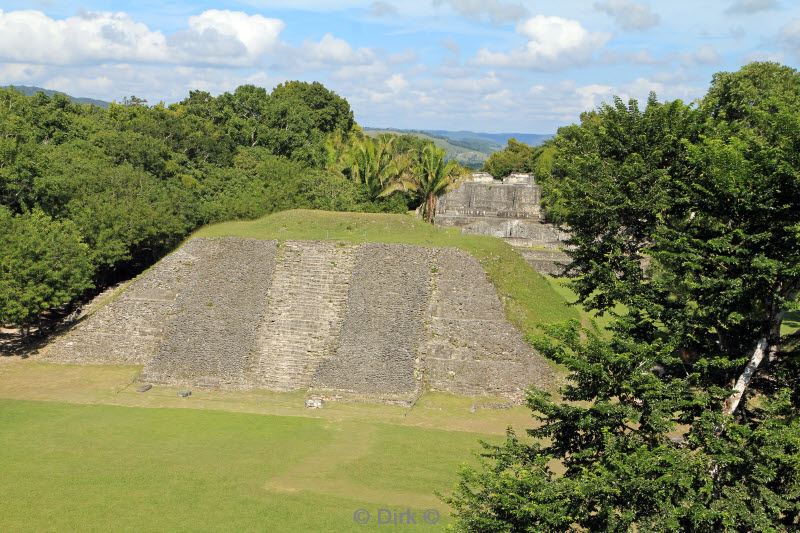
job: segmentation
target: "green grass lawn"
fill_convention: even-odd
[[[568,305],[564,297],[542,276],[537,273],[505,242],[497,238],[462,234],[455,228],[438,228],[407,215],[347,213],[302,210],[283,211],[254,221],[229,222],[208,226],[195,233],[195,237],[224,237],[231,236],[261,239],[294,240],[330,240],[352,242],[396,243],[432,247],[455,247],[468,252],[478,259],[503,300],[509,319],[525,333],[537,333],[539,325],[571,319],[578,319],[580,315],[577,309]]]
[[[0,400],[0,530],[7,531],[157,531],[316,531],[387,530],[376,524],[378,509],[423,511],[436,508],[443,520],[435,529],[421,522],[412,531],[440,530],[446,519],[446,508],[433,492],[449,490],[455,481],[459,465],[479,449],[478,438],[498,439],[472,433],[403,426],[374,422],[263,415],[188,409],[154,409],[9,400]],[[357,509],[367,509],[373,517],[371,526],[357,526],[352,519]]]

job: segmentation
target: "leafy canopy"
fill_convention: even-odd
[[[796,337],[781,335],[781,325],[800,288],[800,167],[797,154],[800,110],[800,72],[773,63],[754,63],[737,72],[716,74],[708,94],[696,107],[677,102],[660,103],[652,96],[642,111],[636,101],[617,101],[581,116],[581,124],[562,129],[555,140],[556,154],[547,192],[550,206],[571,229],[573,285],[583,306],[608,313],[621,303],[626,309],[607,332],[586,329],[575,323],[552,328],[534,342],[541,352],[565,366],[570,373],[560,401],[533,390],[527,400],[538,424],[524,438],[511,431],[504,446],[487,446],[482,468],[465,470],[450,502],[455,509],[459,531],[774,531],[800,528],[800,417]]]

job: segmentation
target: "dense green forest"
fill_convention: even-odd
[[[9,88],[0,92],[0,324],[22,326],[26,331],[49,311],[64,310],[91,289],[132,275],[156,261],[200,225],[224,220],[254,218],[274,211],[297,208],[376,212],[402,212],[430,202],[426,194],[444,189],[460,171],[444,161],[444,153],[417,139],[382,136],[374,140],[362,135],[347,101],[317,83],[288,82],[271,91],[249,85],[216,97],[196,90],[177,104],[148,106],[135,96],[105,108],[74,103],[64,94],[26,96]]]

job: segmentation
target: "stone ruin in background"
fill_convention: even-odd
[[[495,180],[489,173],[474,173],[472,178],[439,199],[435,220],[437,226],[459,228],[465,233],[491,236],[501,238],[513,246],[536,271],[550,275],[559,275],[568,261],[568,256],[561,250],[568,235],[551,224],[545,222],[541,206],[541,189],[530,174],[512,174],[501,180]]]

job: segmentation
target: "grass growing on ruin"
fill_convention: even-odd
[[[498,439],[502,437],[360,421],[275,416],[188,409],[154,409],[9,400],[0,400],[0,492],[0,529],[7,531],[75,530],[120,531],[193,530],[216,531],[315,531],[386,530],[374,524],[377,508],[426,510],[433,507],[445,516],[446,508],[432,491],[448,491],[454,484],[459,464],[479,449],[477,438]],[[363,527],[354,525],[353,512],[365,508],[373,514],[373,524]],[[413,530],[433,530],[421,521]]]
[[[525,333],[537,333],[539,325],[571,319],[578,319],[580,315],[577,309],[568,305],[566,301],[543,276],[536,273],[508,244],[496,238],[461,234],[459,230],[438,228],[407,215],[348,213],[302,210],[291,210],[270,215],[256,220],[229,222],[208,226],[198,231],[195,237],[234,237],[285,240],[328,240],[359,243],[366,242],[407,244],[430,247],[455,247],[468,252],[478,259],[503,300],[509,319]]]

